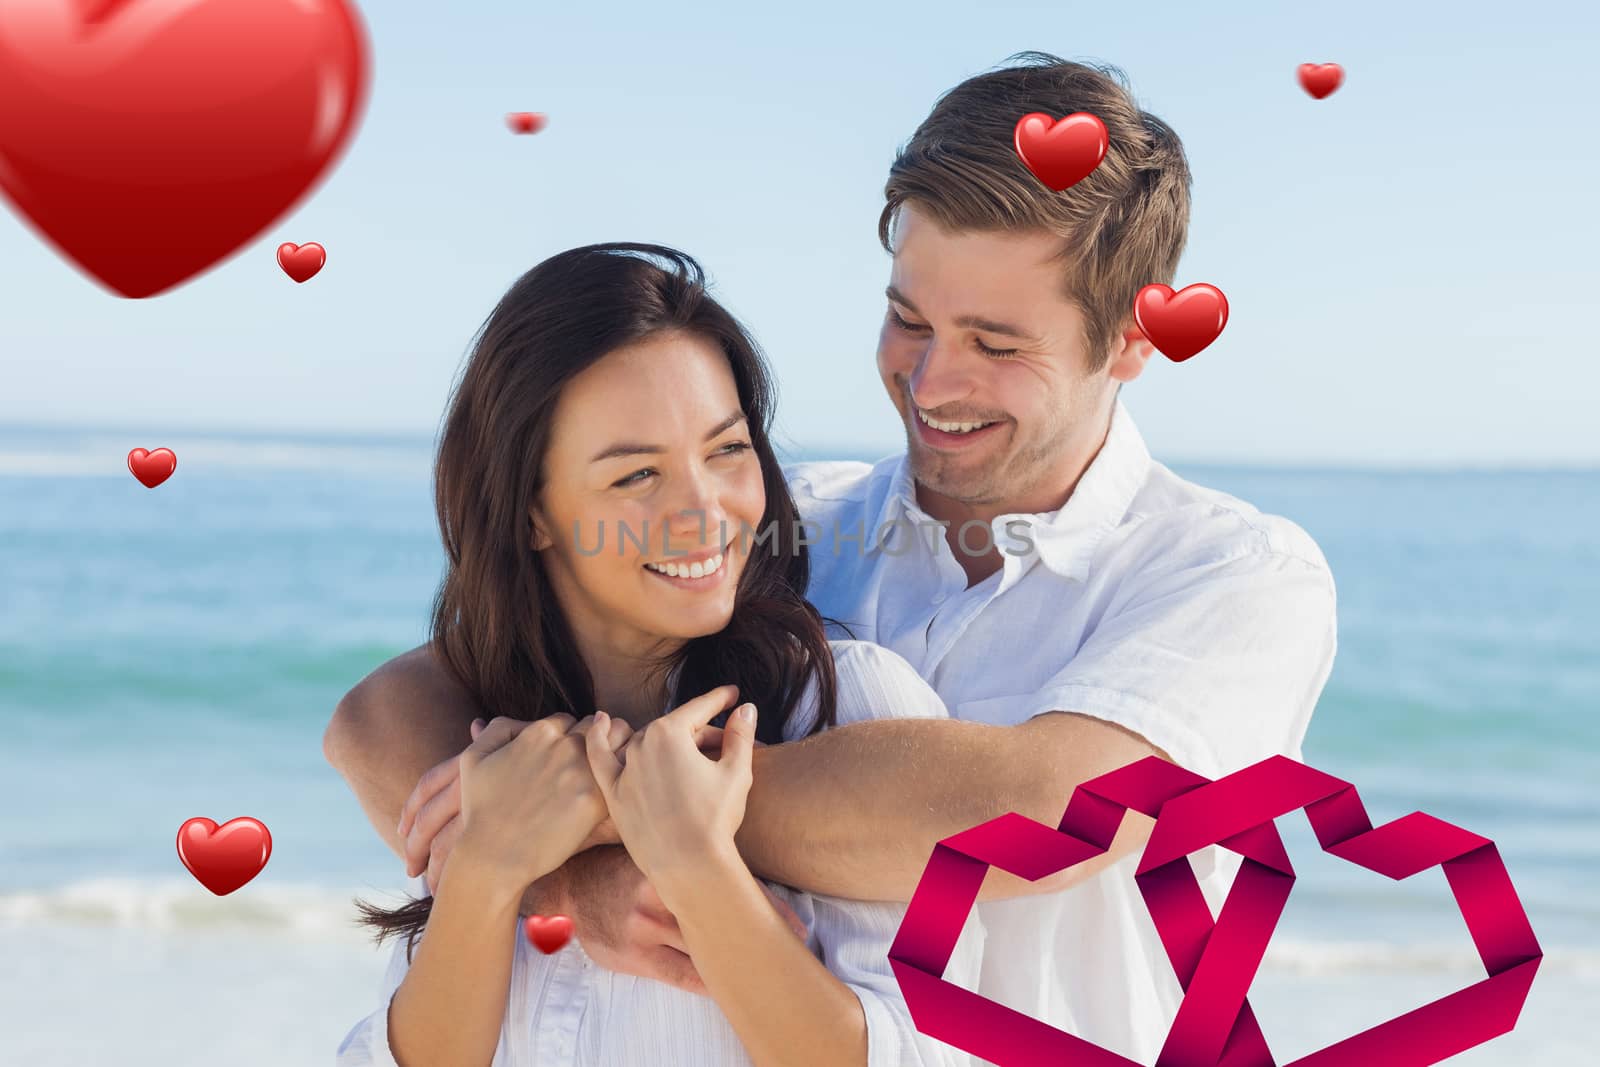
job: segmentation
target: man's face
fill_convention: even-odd
[[[906,427],[911,468],[931,514],[942,497],[959,506],[1003,512],[1051,510],[1102,441],[1117,380],[1131,380],[1148,357],[1148,344],[1119,338],[1107,365],[1090,375],[1082,311],[1061,294],[1062,266],[1048,261],[1060,248],[1060,239],[1041,232],[949,233],[909,202],[900,209],[887,310],[878,348],[879,373]]]

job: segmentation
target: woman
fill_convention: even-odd
[[[967,1064],[967,1056],[915,1032],[886,956],[905,906],[842,901],[768,886],[811,927],[803,942],[777,913],[733,846],[750,783],[750,746],[795,740],[838,723],[881,715],[945,715],[940,699],[902,659],[872,644],[827,640],[822,620],[803,596],[809,569],[793,503],[768,440],[773,391],[758,347],[706,291],[698,263],[660,245],[595,245],[555,255],[520,278],[491,315],[459,383],[440,438],[435,497],[449,565],[432,612],[433,647],[482,705],[504,716],[479,729],[460,766],[462,831],[432,897],[367,917],[384,934],[405,934],[390,968],[383,1007],[356,1026],[340,1049],[340,1064],[609,1066]],[[522,938],[516,912],[523,888],[564,863],[606,816],[674,916],[710,998],[594,966],[575,940],[547,957]],[[717,760],[697,748],[698,728],[736,704]],[[970,987],[977,979],[976,938],[965,938],[946,975]]]

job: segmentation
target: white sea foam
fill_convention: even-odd
[[[0,475],[58,477],[125,477],[127,452],[133,447],[170,448],[177,454],[180,470],[336,470],[347,473],[429,476],[433,449],[428,441],[363,442],[320,442],[295,439],[198,437],[134,433],[113,437],[109,435],[31,446],[12,439],[0,447]]]
[[[302,936],[347,938],[356,930],[354,901],[357,897],[382,906],[403,902],[403,892],[356,887],[342,890],[321,886],[274,883],[250,885],[225,897],[216,897],[193,882],[181,880],[145,881],[125,877],[83,880],[54,889],[0,893],[0,928],[52,923],[175,931],[203,928],[276,929]],[[1398,944],[1368,941],[1315,941],[1279,936],[1270,941],[1263,968],[1307,975],[1422,973],[1484,973],[1483,965],[1470,942]],[[1547,973],[1572,973],[1600,979],[1600,949],[1562,948],[1550,951],[1540,968]]]
[[[382,892],[356,887],[343,891],[320,886],[286,884],[250,885],[220,898],[190,880],[147,881],[125,878],[102,878],[74,882],[58,888],[0,893],[0,928],[50,923],[140,928],[167,931],[221,927],[275,929],[307,936],[344,937],[356,930],[354,899],[359,898],[381,905],[399,904],[404,898],[400,892]]]

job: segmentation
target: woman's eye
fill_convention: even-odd
[[[615,487],[627,487],[639,483],[643,476],[656,473],[652,468],[645,468],[631,474],[624,478],[619,480],[612,485]]]
[[[652,468],[643,468],[613,483],[614,488],[625,488],[641,484],[647,476],[652,476],[658,473]],[[720,456],[728,456],[737,455],[751,450],[753,446],[749,442],[737,441],[722,447],[716,454]]]

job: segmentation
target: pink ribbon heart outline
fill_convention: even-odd
[[[1286,1067],[1424,1067],[1512,1030],[1543,955],[1493,841],[1418,811],[1374,828],[1354,785],[1286,757],[1275,756],[1214,781],[1152,756],[1079,785],[1056,829],[1011,812],[947,838],[936,845],[888,955],[919,1031],[1004,1067],[1144,1067],[1133,1061],[941,978],[991,865],[1033,881],[1105,853],[1129,808],[1157,819],[1134,876],[1185,994],[1155,1067],[1277,1067],[1245,996],[1296,878],[1273,820],[1303,808],[1323,850],[1396,880],[1441,865],[1489,977],[1302,1058]],[[1214,842],[1242,855],[1241,867],[1215,921],[1186,857]]]

